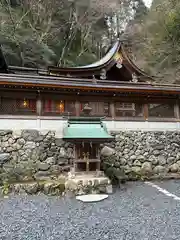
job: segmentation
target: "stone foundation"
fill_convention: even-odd
[[[68,174],[72,166],[73,158],[73,146],[71,143],[65,142],[61,139],[55,137],[55,132],[52,131],[40,132],[36,130],[25,130],[21,131],[1,130],[0,133],[0,178],[1,192],[6,194],[8,192],[33,194],[41,192],[46,194],[57,195],[64,194],[69,191],[73,192],[75,194],[81,194],[91,192],[107,192],[106,189],[107,185],[111,186],[108,178],[104,176],[97,178],[94,176],[80,176],[74,179],[70,180]]]
[[[78,176],[72,179],[67,178],[69,177],[58,176],[60,177],[54,180],[42,181],[26,182],[26,181],[10,183],[8,182],[4,182],[0,187],[0,196],[11,194],[24,194],[29,195],[40,194],[42,193],[46,195],[62,195],[62,196],[71,194],[71,196],[73,196],[96,193],[106,193],[111,194],[112,192],[112,188],[111,181],[106,177],[96,177],[88,175],[83,175],[85,176]]]
[[[102,176],[96,177],[92,174],[84,174],[82,175],[76,175],[75,177],[71,178],[71,177],[66,179],[68,180],[65,183],[65,187],[66,191],[74,192],[76,196],[77,195],[81,195],[91,193],[107,193],[111,194],[112,192],[112,187],[111,182],[106,176]]]
[[[26,194],[31,195],[42,193],[46,195],[64,195],[65,191],[65,179],[63,178],[58,180],[44,181],[28,182],[4,183],[0,188],[0,195],[16,194],[17,195],[19,194],[28,195]]]
[[[115,141],[111,143],[100,146],[102,147],[101,156],[104,163],[104,168],[109,173],[114,171],[116,175],[123,179],[128,179],[132,180],[137,179],[143,179],[174,178],[178,177],[180,174],[180,132],[152,132],[130,131],[123,131],[116,133],[117,132],[112,133],[115,137]]]
[[[26,182],[35,184],[43,181],[47,183],[57,181],[63,177],[67,180],[68,176],[73,160],[73,145],[60,139],[55,137],[55,131],[48,131],[42,132],[35,130],[24,130],[20,131],[0,130],[0,184],[4,187],[4,183],[17,184],[26,184]],[[138,179],[156,179],[179,178],[180,174],[180,132],[166,131],[147,132],[135,131],[112,132],[115,137],[113,142],[101,145],[102,171],[103,169],[109,178],[114,174],[119,179],[135,180]],[[42,188],[39,186],[38,191]]]
[[[7,181],[14,182],[19,181],[48,180],[65,173],[69,171],[71,166],[73,154],[73,145],[69,143],[65,142],[60,139],[55,138],[55,132],[52,131],[40,132],[36,130],[25,130],[16,132],[16,131],[7,130],[5,131],[1,130],[0,133],[0,182]]]

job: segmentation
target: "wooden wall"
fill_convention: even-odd
[[[85,103],[88,103],[92,109],[91,116],[106,116],[107,120],[137,121],[180,121],[180,116],[179,112],[180,102],[178,99],[170,97],[146,96],[130,96],[117,97],[97,95],[79,95],[55,93],[51,92],[52,93],[43,92],[43,93],[23,91],[8,91],[0,92],[0,115],[22,115],[20,116],[27,115],[56,117],[69,116],[80,116]]]

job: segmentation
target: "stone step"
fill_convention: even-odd
[[[67,181],[65,183],[65,188],[67,191],[71,191],[75,193],[75,195],[83,195],[89,193],[87,194],[102,193],[106,193],[111,194],[112,192],[112,188],[111,181],[106,177],[94,177],[93,175],[85,174],[83,175],[76,176],[72,178],[69,177]]]

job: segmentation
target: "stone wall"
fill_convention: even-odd
[[[122,131],[124,132],[112,133],[115,137],[115,141],[101,145],[101,149],[102,167],[106,172],[109,177],[113,171],[120,178],[133,179],[157,177],[165,178],[170,176],[176,177],[180,177],[180,132],[156,132]],[[7,182],[18,182],[27,181],[55,179],[62,174],[66,175],[72,165],[73,153],[73,145],[55,137],[55,132],[51,131],[41,132],[34,130],[13,131],[9,130],[0,130],[0,183]]]
[[[73,148],[72,144],[65,142],[60,139],[55,138],[55,132],[49,131],[41,132],[34,130],[30,130],[16,131],[12,132],[11,130],[0,130],[0,182],[9,181],[11,182],[18,181],[45,180],[49,178],[49,176],[56,176],[61,174],[70,170]]]
[[[115,174],[121,178],[131,179],[144,178],[168,178],[172,177],[176,178],[180,176],[180,132],[152,132],[130,131],[124,131],[116,133],[111,133],[116,137],[114,142],[105,144],[101,151],[102,159],[104,163],[103,166],[109,175],[115,171]]]

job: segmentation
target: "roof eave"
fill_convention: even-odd
[[[115,86],[112,85],[92,84],[89,83],[85,85],[82,84],[84,83],[75,83],[69,82],[71,83],[57,81],[53,81],[49,80],[45,81],[45,79],[41,80],[31,79],[27,81],[24,79],[23,81],[17,78],[15,79],[9,78],[11,79],[5,79],[7,80],[0,79],[0,86],[20,86],[37,88],[40,87],[47,88],[68,89],[88,91],[94,91],[105,92],[103,91],[116,93],[121,92],[139,92],[153,93],[176,94],[180,94],[180,86],[166,85],[144,84],[131,84]]]

